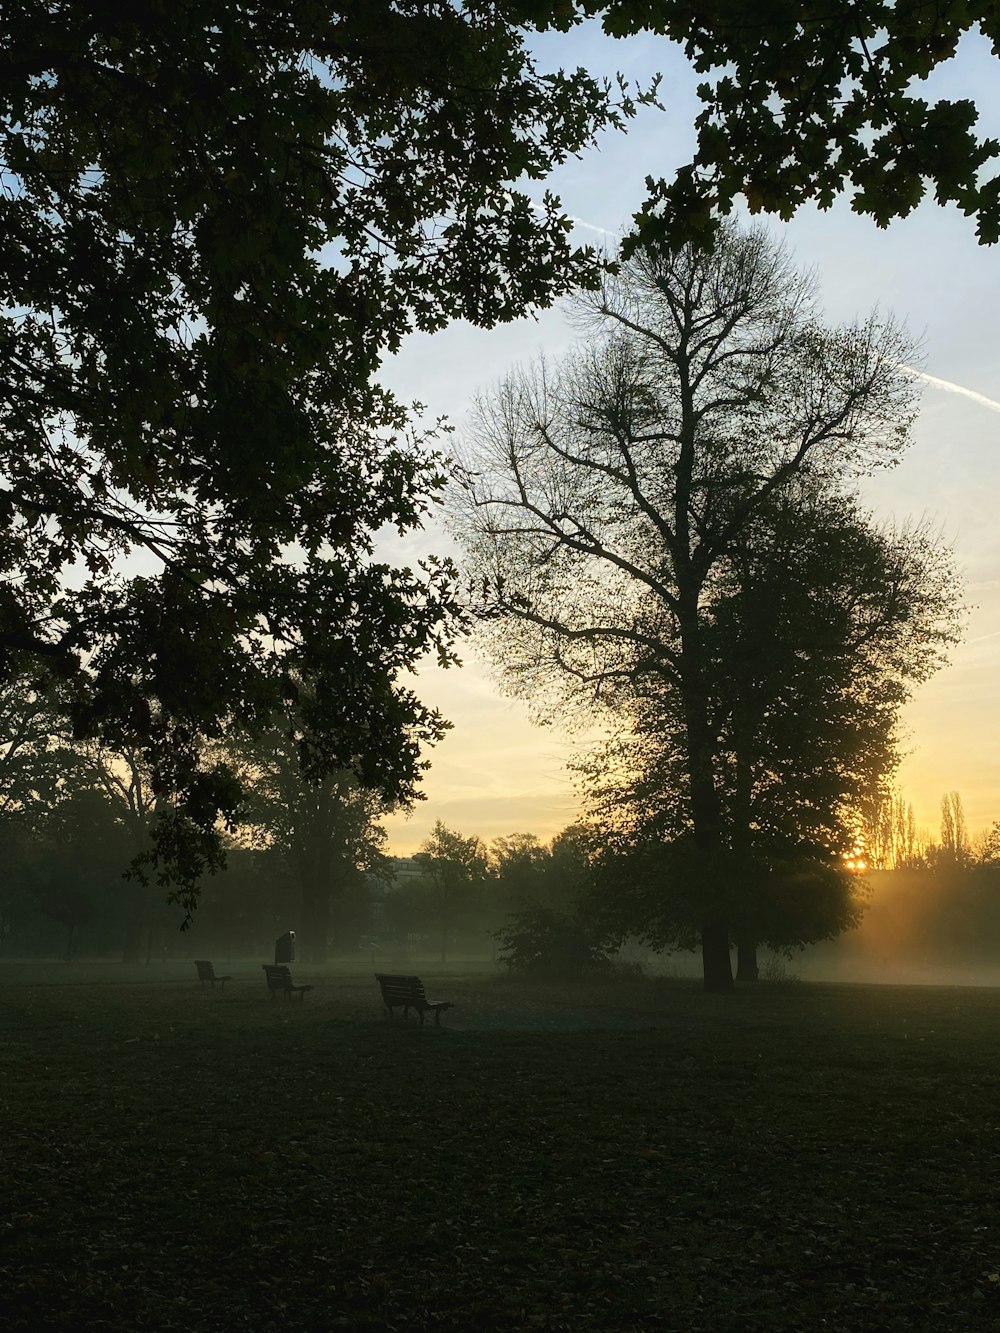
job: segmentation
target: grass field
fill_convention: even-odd
[[[525,986],[492,976],[426,976],[430,996],[457,1002],[440,1029],[384,1020],[372,976],[322,976],[304,1002],[269,1001],[257,963],[229,966],[238,979],[222,994],[198,989],[192,966],[141,969],[0,964],[0,1149],[3,1171],[0,1322],[7,1330],[474,1329],[863,1330],[931,1329],[949,1333],[1000,1328],[1000,990],[791,985],[720,998],[675,981],[623,981],[595,989]]]

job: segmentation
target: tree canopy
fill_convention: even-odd
[[[971,97],[930,96],[923,83],[954,56],[963,37],[979,36],[1000,53],[1000,17],[993,4],[946,0],[930,4],[907,0],[857,0],[853,3],[729,0],[517,0],[517,12],[545,25],[568,28],[586,16],[600,14],[606,32],[617,37],[652,31],[680,44],[700,75],[696,153],[671,181],[650,174],[645,220],[651,229],[668,230],[675,239],[712,227],[714,211],[729,212],[737,196],[744,195],[752,211],[767,210],[788,219],[801,204],[811,201],[826,209],[843,190],[852,191],[852,208],[883,225],[912,211],[929,190],[940,204],[951,203],[975,219],[979,240],[990,245],[1000,239],[1000,175],[987,169],[1000,154],[1000,142],[977,129],[978,111]]]
[[[519,189],[632,113],[632,103],[583,73],[539,74],[504,3],[368,0],[332,5],[176,0],[133,6],[30,2],[4,10],[4,51],[0,64],[0,374],[0,672],[29,671],[34,689],[63,678],[75,733],[146,755],[160,802],[152,866],[192,906],[199,872],[217,861],[216,820],[235,818],[241,791],[226,768],[204,763],[204,749],[234,718],[263,725],[294,694],[297,671],[317,682],[298,739],[307,771],[350,769],[393,801],[413,798],[421,745],[440,736],[443,721],[397,681],[428,650],[448,661],[454,618],[452,569],[446,561],[399,569],[374,558],[373,533],[417,527],[443,481],[432,439],[376,381],[381,357],[413,329],[434,330],[457,316],[486,327],[515,317],[594,277],[595,256],[572,245],[556,199],[537,207]]]
[[[581,320],[591,336],[559,363],[516,370],[481,401],[469,433],[461,530],[484,617],[499,627],[488,642],[508,688],[559,715],[581,700],[586,718],[627,698],[666,697],[683,780],[678,796],[701,870],[697,907],[707,985],[731,985],[733,772],[750,756],[763,783],[769,761],[791,762],[803,736],[781,739],[783,692],[804,694],[803,709],[829,706],[816,651],[808,608],[782,587],[809,569],[820,579],[839,541],[847,554],[836,558],[857,575],[827,599],[836,650],[846,652],[879,601],[882,560],[870,574],[862,523],[815,510],[817,546],[811,550],[799,524],[796,552],[766,553],[784,510],[794,515],[806,496],[847,491],[858,475],[893,463],[907,443],[915,390],[900,368],[912,354],[900,329],[875,319],[836,330],[822,324],[810,284],[760,229],[744,232],[724,223],[711,246],[643,247],[581,305]],[[937,663],[954,634],[954,582],[947,562],[930,550],[910,571],[912,599],[898,586],[900,622],[915,621],[904,663],[883,660],[885,674],[918,680]],[[736,742],[735,726],[755,717],[752,750]],[[760,652],[775,639],[781,669]],[[752,695],[770,691],[763,715]],[[815,745],[794,771],[820,757]],[[855,709],[878,701],[852,696]]]
[[[940,633],[952,620],[953,585],[942,550],[924,530],[881,531],[849,496],[792,491],[756,516],[704,592],[703,612],[710,723],[715,742],[715,770],[728,856],[717,860],[715,874],[726,881],[728,918],[744,980],[755,977],[757,944],[784,949],[836,935],[857,922],[860,895],[851,864],[860,857],[866,812],[881,799],[898,761],[898,709],[934,663]],[[622,681],[607,724],[613,736],[580,764],[593,818],[611,830],[605,877],[615,888],[607,917],[660,945],[690,945],[699,917],[703,860],[691,845],[682,693],[670,677],[638,675]]]

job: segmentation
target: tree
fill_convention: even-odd
[[[624,0],[521,0],[517,11],[537,22],[564,28],[600,11],[605,31],[617,37],[652,31],[680,44],[704,80],[697,89],[703,108],[696,120],[697,150],[671,181],[649,179],[650,197],[643,214],[647,228],[679,237],[712,228],[714,210],[728,212],[741,194],[754,212],[764,209],[786,218],[809,200],[826,209],[844,189],[853,189],[852,207],[882,225],[913,210],[930,188],[939,204],[952,203],[976,219],[979,241],[990,245],[1000,239],[1000,177],[983,169],[1000,154],[998,141],[976,132],[977,110],[971,98],[926,99],[922,82],[954,56],[961,38],[978,34],[1000,52],[1000,19],[993,5],[946,0],[931,5],[859,0],[847,5],[783,1],[765,6],[745,0],[714,4]]]
[[[593,254],[573,248],[556,198],[538,208],[518,189],[632,114],[633,103],[583,74],[539,74],[500,0],[369,0],[332,6],[196,0],[82,7],[31,0],[4,13],[4,53],[0,68],[0,199],[5,235],[0,304],[0,520],[0,671],[23,668],[69,682],[67,711],[76,733],[149,762],[159,803],[148,867],[192,910],[201,873],[220,864],[219,820],[234,822],[242,795],[231,774],[204,759],[232,719],[265,727],[302,670],[319,683],[310,706],[308,772],[350,771],[394,801],[413,795],[420,747],[440,736],[442,720],[397,681],[428,650],[449,661],[454,619],[452,570],[446,560],[401,570],[373,558],[373,532],[417,527],[443,482],[432,439],[377,382],[380,359],[412,329],[433,330],[459,316],[485,328],[546,303],[596,272]]]
[[[702,608],[717,786],[722,802],[726,857],[715,873],[729,881],[727,915],[739,953],[739,980],[755,980],[757,943],[783,950],[835,935],[858,921],[859,892],[852,869],[864,814],[897,764],[896,736],[899,708],[928,667],[927,652],[950,604],[951,583],[925,533],[882,533],[847,496],[791,492],[757,514],[705,590]],[[690,943],[692,895],[700,870],[697,853],[675,845],[691,836],[684,801],[683,719],[677,690],[667,678],[638,678],[634,692],[624,682],[613,710],[614,737],[582,766],[594,818],[615,830],[628,849],[633,881],[642,867],[678,890],[677,901],[657,903],[645,894],[632,929],[660,945]],[[644,860],[633,855],[636,842],[651,844]]]
[[[912,804],[898,790],[889,792],[879,791],[864,811],[861,834],[861,848],[865,864],[872,869],[888,870],[905,868],[910,869],[926,864],[927,840],[917,828]]]
[[[478,837],[466,837],[448,828],[439,820],[435,824],[430,837],[423,842],[416,858],[424,864],[432,896],[432,914],[440,941],[440,960],[443,966],[447,961],[449,941],[456,929],[470,920],[481,905],[481,893],[487,877],[488,861],[486,848]]]
[[[34,846],[29,862],[30,886],[44,914],[66,930],[65,959],[70,963],[79,948],[79,930],[98,916],[111,917],[119,934],[124,899],[122,870],[127,861],[130,838],[119,813],[100,789],[77,780],[79,771],[60,790],[59,799],[35,831]]]
[[[553,370],[543,364],[511,375],[479,404],[463,465],[465,498],[461,529],[474,586],[484,588],[482,614],[503,622],[492,648],[508,689],[537,700],[547,686],[550,709],[560,711],[574,695],[591,709],[645,678],[667,682],[676,703],[684,778],[681,798],[700,866],[699,933],[707,988],[731,987],[726,821],[718,736],[713,724],[712,631],[705,600],[757,522],[799,487],[818,489],[893,462],[905,444],[914,409],[913,387],[897,369],[910,353],[898,329],[871,319],[863,325],[831,331],[820,323],[809,284],[759,229],[745,234],[723,225],[712,247],[648,248],[636,254],[581,307],[593,338]],[[928,671],[954,633],[945,596],[942,625],[929,625],[921,651]]]
[[[491,932],[498,945],[497,960],[506,964],[512,974],[558,979],[582,979],[609,968],[612,935],[592,901],[596,841],[595,830],[577,823],[560,832],[546,848],[534,835],[522,834],[493,840],[490,866],[507,909],[506,921]]]
[[[248,795],[245,814],[255,844],[278,851],[298,896],[297,923],[304,960],[325,964],[332,930],[344,927],[352,891],[365,884],[365,876],[382,868],[386,835],[379,821],[391,808],[377,789],[361,787],[353,773],[343,770],[307,778],[301,768],[294,712],[277,717],[269,731],[246,739],[238,754]]]
[[[60,780],[67,766],[63,740],[59,734],[61,719],[59,707],[45,681],[38,679],[37,673],[21,670],[0,681],[0,817],[17,819],[26,829],[31,827],[54,805]]]
[[[941,841],[938,850],[938,863],[959,869],[967,868],[972,860],[967,828],[961,795],[956,791],[943,794],[941,804]]]
[[[975,853],[975,861],[979,866],[994,868],[1000,865],[1000,821],[994,821],[988,830],[984,830],[978,838]]]

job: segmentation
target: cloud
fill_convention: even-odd
[[[903,372],[936,388],[966,397],[992,410],[1000,412],[1000,403],[986,396],[966,387],[902,364],[898,367]]]

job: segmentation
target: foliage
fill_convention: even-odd
[[[601,938],[595,927],[578,913],[546,907],[537,903],[526,903],[512,917],[511,921],[494,934],[501,946],[497,957],[513,975],[557,980],[574,979],[584,980],[610,966],[611,945]]]
[[[488,871],[487,848],[477,836],[465,837],[439,820],[415,857],[424,867],[424,882],[422,888],[425,922],[439,935],[441,963],[447,959],[450,940],[456,931],[470,928],[477,917],[481,916]]]
[[[728,212],[741,195],[753,211],[766,210],[787,218],[806,201],[827,209],[840,192],[851,189],[853,209],[882,225],[911,212],[930,190],[939,204],[951,203],[976,220],[979,240],[990,245],[1000,239],[1000,176],[986,169],[1000,154],[998,140],[976,132],[978,111],[971,97],[940,96],[932,100],[923,84],[936,71],[944,72],[963,38],[990,44],[994,58],[1000,50],[1000,19],[993,4],[946,0],[931,4],[862,0],[846,5],[736,0],[711,5],[673,0],[518,0],[516,12],[565,29],[585,15],[602,14],[604,30],[617,37],[651,31],[680,44],[703,80],[697,91],[703,107],[696,119],[697,146],[694,158],[669,181],[649,179],[650,199],[644,211],[645,220],[677,237],[710,230],[713,210]]]
[[[272,848],[279,854],[274,869],[293,891],[298,903],[286,905],[286,913],[297,925],[304,959],[314,962],[325,962],[329,940],[335,927],[366,925],[350,907],[362,888],[367,898],[366,875],[383,872],[386,834],[379,820],[393,807],[378,789],[362,787],[353,773],[345,769],[306,776],[300,762],[301,709],[287,709],[273,717],[270,727],[258,733],[232,733],[224,752],[239,771],[246,796],[244,807],[244,836],[256,846]],[[307,696],[306,684],[299,682],[300,701]]]
[[[898,791],[878,792],[863,810],[860,845],[865,864],[872,869],[916,868],[926,863],[928,847],[926,838],[916,825],[912,804],[904,799],[902,792]]]
[[[496,898],[506,904],[508,913],[527,904],[534,904],[560,912],[573,912],[589,891],[594,852],[599,838],[595,829],[579,823],[571,825],[555,836],[547,847],[532,834],[516,834],[494,840],[491,846],[490,869],[496,881]]]
[[[0,463],[0,670],[64,681],[75,734],[143,755],[161,801],[147,867],[191,912],[200,873],[220,865],[219,819],[231,825],[240,811],[241,788],[203,753],[234,721],[264,727],[301,672],[318,682],[304,719],[304,767],[314,775],[348,769],[395,801],[414,795],[421,746],[440,737],[443,721],[398,680],[428,650],[450,662],[455,619],[453,570],[446,560],[401,570],[374,558],[373,533],[418,527],[443,482],[432,439],[376,381],[381,357],[413,329],[434,330],[456,316],[485,327],[520,316],[595,275],[595,256],[573,248],[557,200],[547,195],[540,211],[520,189],[635,110],[585,74],[539,74],[503,3],[379,0],[330,6],[189,0],[80,8],[31,0],[4,12],[4,59],[0,79],[0,199],[5,235],[0,322],[4,390]]]
[[[995,867],[1000,865],[1000,821],[994,821],[981,837],[977,848],[976,861],[982,865]]]
[[[994,1237],[1000,1214],[992,1161],[997,1101],[995,990],[800,985],[760,989],[736,1009],[681,985],[530,986],[480,977],[447,979],[448,1028],[384,1022],[372,976],[319,985],[302,1006],[271,1004],[258,974],[239,969],[223,995],[200,992],[192,964],[163,984],[50,985],[52,974],[2,969],[6,1220],[0,1304],[9,1333],[114,1328],[364,1329],[511,1330],[733,1329],[796,1333],[804,1328],[995,1331],[1000,1310]]]
[[[492,933],[501,947],[496,957],[516,976],[558,979],[585,979],[609,968],[617,932],[607,928],[607,923],[595,909],[594,872],[600,839],[596,829],[577,823],[560,832],[547,849],[512,839],[504,840],[508,858],[498,866],[499,878],[504,886],[509,909],[507,922]],[[511,884],[510,843],[531,852],[531,875],[524,875],[524,866]]]
[[[30,827],[45,817],[58,799],[59,786],[74,758],[66,753],[64,738],[60,736],[60,710],[53,691],[31,671],[16,671],[0,682],[0,815],[16,816],[23,825]]]
[[[891,761],[894,716],[910,684],[932,672],[957,634],[957,592],[948,557],[924,531],[893,536],[876,532],[848,492],[857,475],[893,464],[906,444],[914,412],[913,386],[899,371],[911,353],[899,329],[874,320],[839,330],[822,326],[810,284],[763,233],[724,225],[710,248],[641,249],[578,307],[589,338],[557,365],[515,371],[478,404],[466,449],[461,533],[491,652],[507,689],[527,699],[542,717],[617,720],[641,732],[673,778],[654,784],[673,838],[689,828],[702,862],[696,908],[708,986],[731,986],[729,955],[734,876],[723,864],[746,861],[746,834],[754,822],[778,816],[779,827],[766,831],[783,857],[794,845],[819,845],[876,760]]]
[[[967,828],[961,795],[956,791],[943,794],[941,804],[941,840],[937,855],[940,862],[949,864],[959,869],[968,867],[972,861]]]
[[[881,533],[855,505],[842,497],[791,495],[750,527],[703,597],[712,732],[716,739],[716,776],[730,856],[710,872],[725,903],[733,940],[783,947],[828,937],[857,923],[857,881],[845,865],[856,849],[864,812],[880,795],[896,761],[895,735],[899,708],[933,652],[933,626],[946,608],[948,588],[934,576],[934,550],[923,532]],[[611,739],[578,764],[593,816],[612,830],[612,841],[653,843],[649,862],[631,860],[632,872],[660,875],[659,893],[670,894],[678,880],[705,884],[696,858],[675,868],[655,848],[691,831],[685,791],[684,722],[680,694],[673,682],[655,678],[620,687]],[[659,943],[671,943],[667,920],[687,943],[691,924],[682,918],[699,908],[699,892],[683,891],[671,912],[653,911]]]
[[[549,849],[533,834],[514,834],[494,839],[490,845],[489,856],[490,871],[496,882],[496,897],[510,906],[529,900],[536,900],[543,891],[542,887],[551,858]]]

